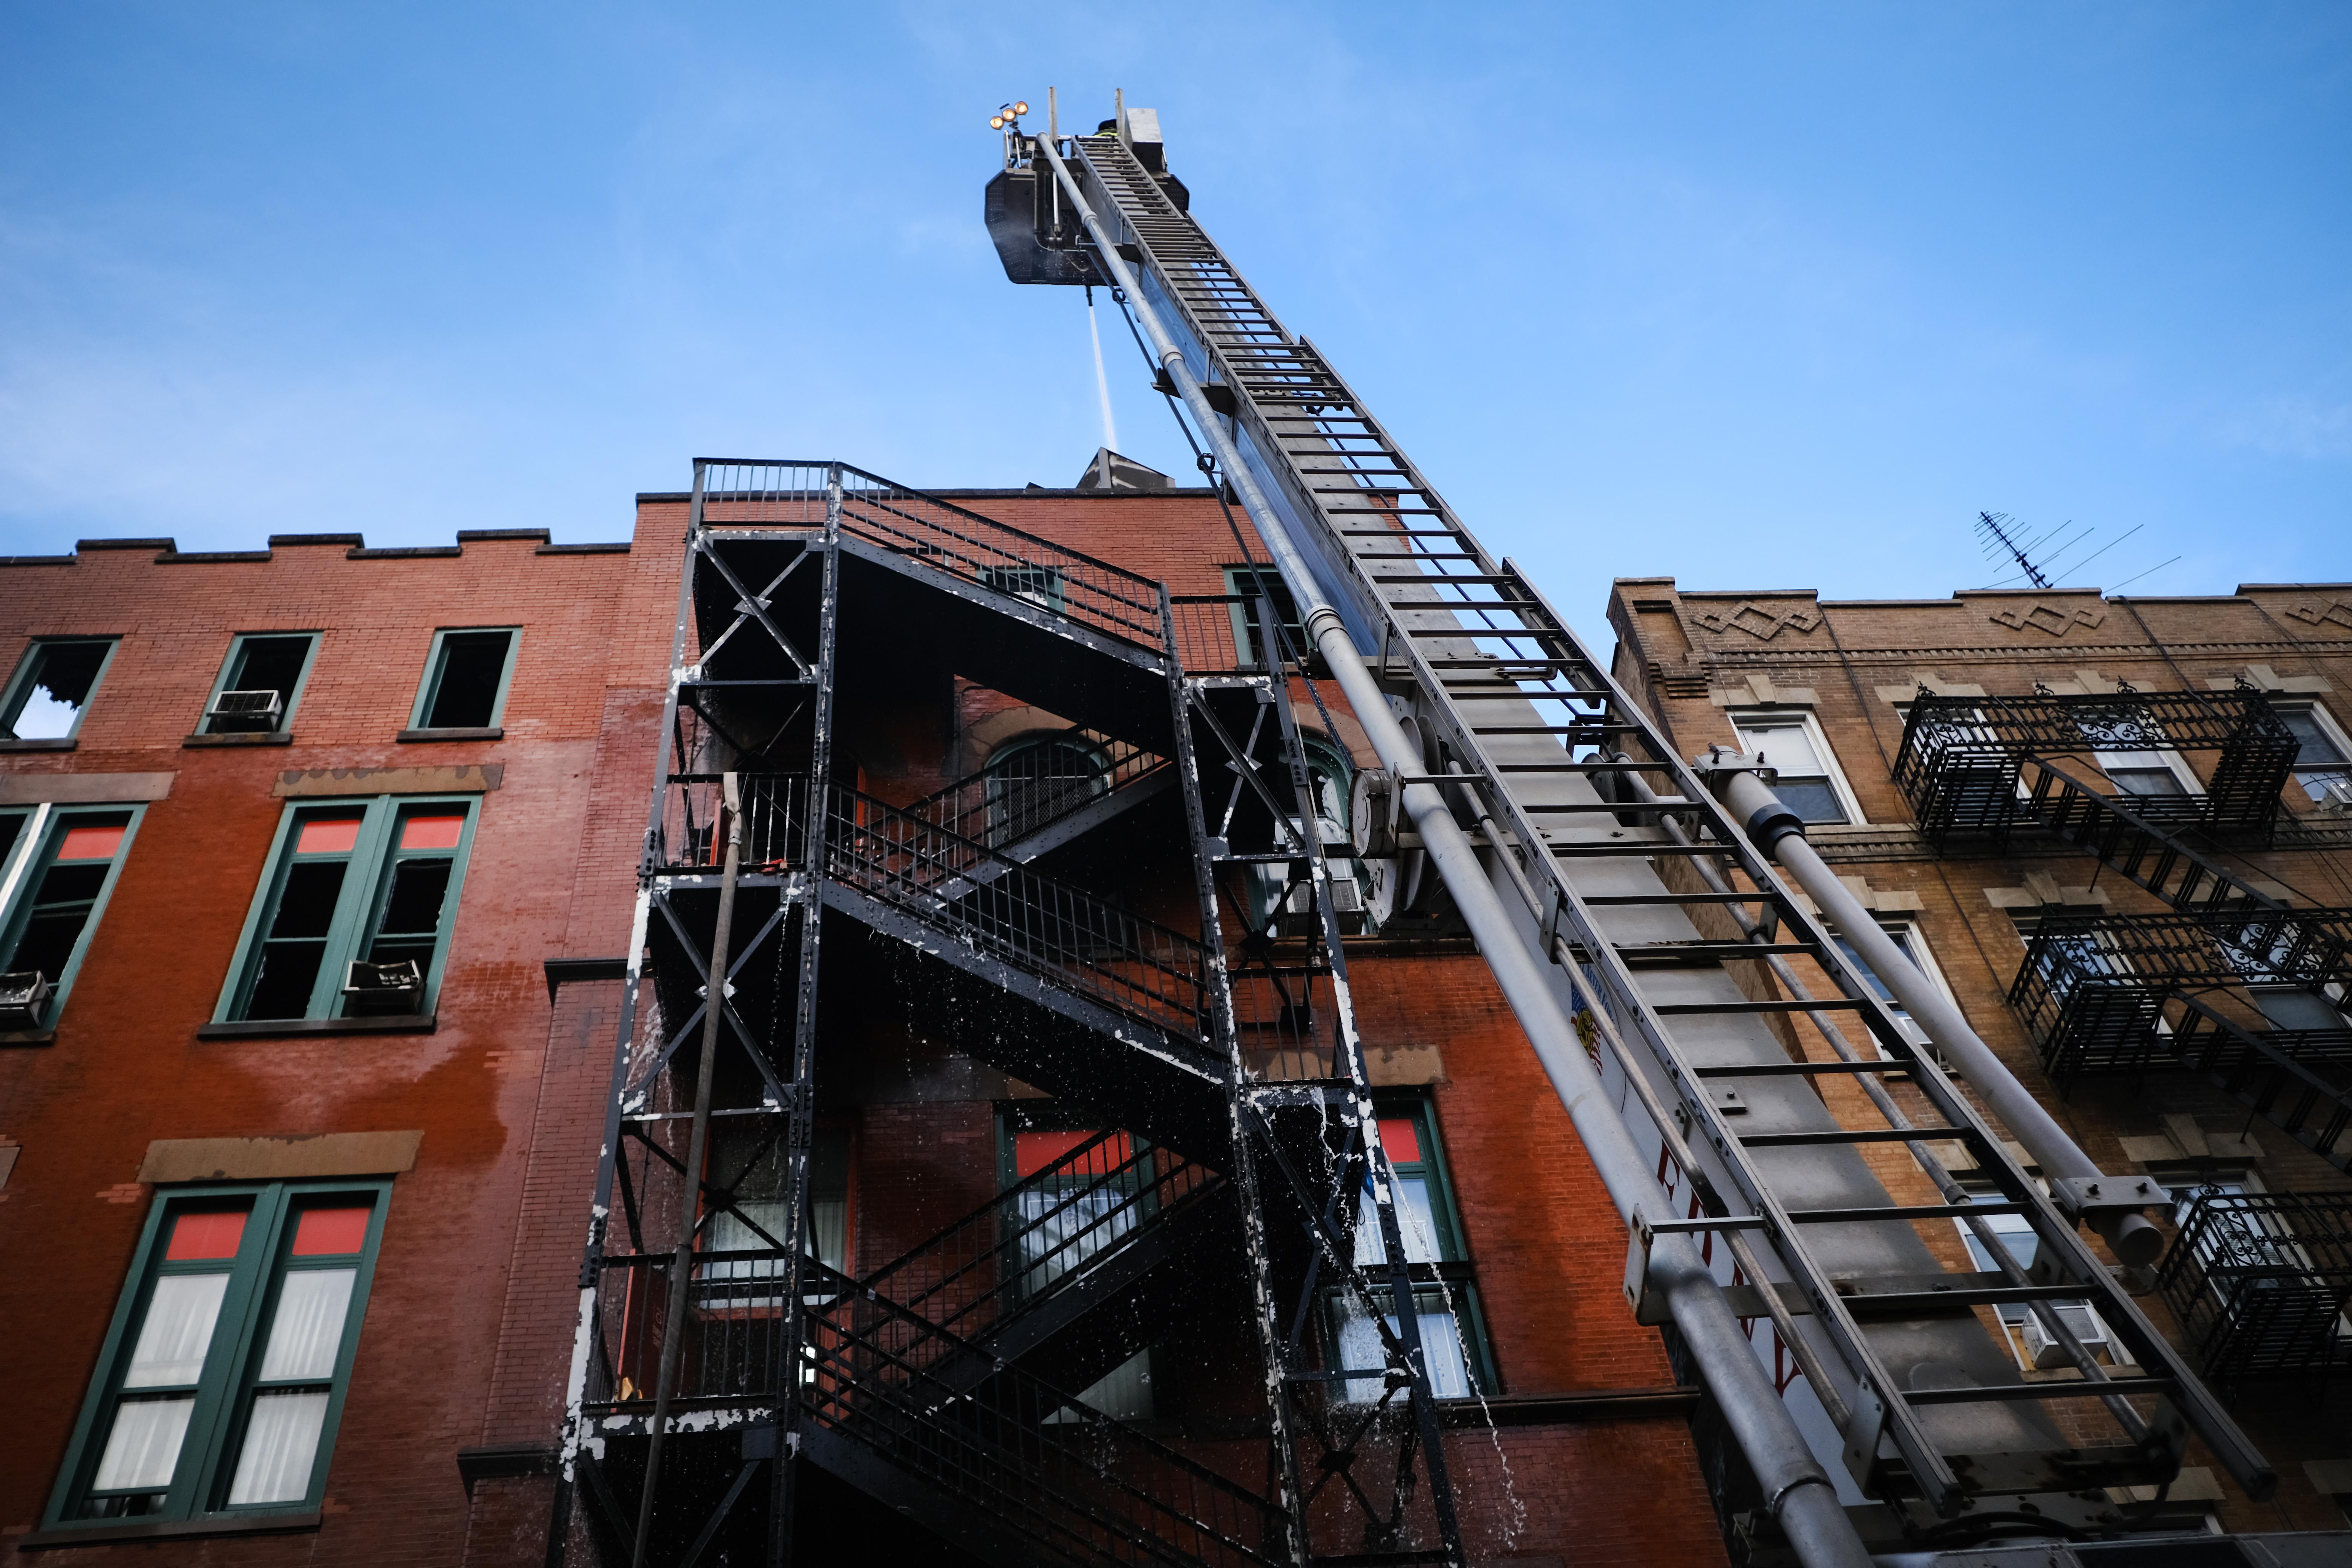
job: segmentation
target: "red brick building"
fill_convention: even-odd
[[[836,629],[781,537],[823,518],[712,514],[734,552],[677,619],[688,496],[644,496],[630,545],[550,546],[542,534],[467,531],[447,549],[367,550],[355,536],[279,536],[250,553],[184,555],[165,541],[105,541],[1,567],[0,654],[16,662],[0,704],[1,971],[27,976],[0,1053],[0,1326],[30,1345],[0,1481],[0,1527],[19,1555],[141,1552],[175,1562],[516,1563],[624,1554],[666,1322],[667,1265],[704,1021],[696,994],[725,852],[711,826],[722,773],[832,780],[832,850],[890,839],[823,918],[796,913],[811,795],[777,784],[747,803],[731,999],[717,1080],[667,1474],[691,1474],[660,1506],[655,1561],[677,1561],[707,1515],[713,1552],[747,1561],[772,1510],[792,1507],[804,1553],[997,1556],[1009,1538],[924,1528],[823,1407],[864,1346],[930,1344],[920,1313],[977,1335],[980,1307],[1032,1334],[1011,1375],[1035,1438],[1081,1427],[1181,1488],[1189,1523],[1269,1516],[1266,1406],[1221,1125],[1076,1065],[1073,1018],[1153,1016],[1133,933],[1191,953],[1204,934],[1165,732],[1166,681],[1119,654],[1101,616],[1065,659],[1038,657],[1057,626],[1164,582],[1176,648],[1235,728],[1293,729],[1317,813],[1345,832],[1352,773],[1371,760],[1335,687],[1268,677],[1227,518],[1208,490],[877,493],[875,510],[938,534],[844,552]],[[1361,879],[1339,888],[1352,1010],[1315,960],[1309,903],[1265,856],[1225,868],[1236,1040],[1260,1068],[1331,1057],[1350,1016],[1408,1215],[1403,1237],[1443,1418],[1443,1464],[1475,1561],[1717,1561],[1725,1551],[1686,1425],[1695,1398],[1622,1304],[1625,1235],[1481,961],[1437,901]],[[1095,921],[1087,994],[953,969],[890,926],[939,853],[888,836],[906,819],[937,831],[1004,910],[1066,896],[1056,921]],[[1431,1530],[1432,1484],[1391,1419],[1342,1451],[1363,1469],[1307,1474],[1318,1551],[1406,1547]],[[879,1329],[803,1277],[809,1373],[769,1365],[788,1256],[918,1305]],[[809,752],[783,654],[838,636],[830,763]],[[795,1131],[790,979],[812,925],[825,943],[804,1117]],[[1333,1285],[1295,1329],[1324,1367],[1378,1332]],[[798,1389],[831,1460],[774,1466],[761,1415]],[[1244,784],[1202,762],[1207,831],[1238,847]],[[954,575],[946,534],[1002,545],[1034,535],[1030,553]],[[1112,1278],[1085,1332],[1034,1308]],[[774,1195],[786,1155],[803,1161],[808,1204],[786,1215]],[[673,635],[698,694],[674,703]],[[1417,1490],[1391,1493],[1400,1450]]]

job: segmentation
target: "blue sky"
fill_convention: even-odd
[[[917,486],[1067,484],[1100,438],[1084,311],[1076,291],[1010,286],[980,226],[995,104],[1060,86],[1069,120],[1107,115],[1113,87],[1157,109],[1197,213],[1290,325],[1321,346],[1493,548],[1520,558],[1590,635],[1612,575],[1673,574],[1687,587],[1817,586],[1838,597],[1929,596],[1999,580],[1969,531],[1979,508],[2131,537],[2072,580],[2109,584],[2179,554],[2131,592],[2223,593],[2241,581],[2352,579],[2352,8],[2334,4],[1382,5],[1043,8],[939,5],[0,4],[0,551],[57,552],[80,535],[173,534],[185,549],[253,547],[269,531],[363,531],[375,544],[446,541],[458,527],[545,526],[567,541],[625,536],[635,491],[683,487],[693,455],[839,457]],[[1123,332],[1108,340],[1122,445],[1144,461],[1180,469],[1183,452]]]

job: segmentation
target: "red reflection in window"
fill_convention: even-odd
[[[309,820],[301,825],[296,850],[299,854],[345,853],[354,848],[362,819],[354,817],[346,819]]]
[[[215,1211],[177,1215],[165,1254],[166,1260],[197,1260],[232,1258],[237,1252],[247,1215],[245,1211]]]
[[[61,861],[110,860],[118,849],[127,829],[122,825],[71,826],[67,830],[57,857]]]
[[[1099,1129],[1019,1131],[1015,1137],[1015,1173],[1023,1179],[1034,1175],[1098,1134]],[[1119,1133],[1084,1162],[1087,1174],[1101,1174],[1126,1162],[1131,1156],[1127,1134]]]
[[[405,818],[399,847],[405,850],[454,849],[458,844],[465,819],[462,815],[450,816],[415,816]]]
[[[1409,1117],[1379,1119],[1380,1142],[1393,1163],[1418,1163],[1422,1159],[1416,1120]]]
[[[371,1212],[367,1207],[312,1208],[301,1212],[291,1255],[309,1256],[357,1253],[363,1246]]]

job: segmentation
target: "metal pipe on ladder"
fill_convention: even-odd
[[[2051,1180],[2060,1209],[2092,1225],[2123,1264],[2146,1267],[2163,1251],[2163,1235],[2137,1205],[2124,1202],[2123,1184],[2106,1176],[1965,1020],[1959,1011],[1878,925],[1804,837],[1802,822],[1759,775],[1762,760],[1720,752],[1696,759],[1696,770],[1745,827],[1751,841],[1783,867],[1974,1089]]]
[[[705,1014],[694,1109],[684,1172],[678,1240],[672,1263],[669,1296],[650,1428],[646,1473],[633,1548],[632,1568],[643,1568],[646,1561],[669,1405],[673,1396],[683,1326],[688,1310],[693,1255],[700,1207],[702,1167],[709,1129],[721,1014],[725,1007],[731,919],[741,859],[742,838],[739,773],[729,772],[722,775],[724,811],[729,829],[704,1000]]]
[[[1763,1491],[1767,1513],[1779,1523],[1807,1568],[1869,1568],[1871,1558],[1843,1510],[1832,1479],[1818,1463],[1712,1273],[1686,1235],[1664,1232],[1652,1245],[1649,1279],[1663,1298]],[[1656,1201],[1657,1188],[1648,1163],[1618,1116],[1558,998],[1444,796],[1433,785],[1411,782],[1402,790],[1402,805],[1567,1111],[1622,1219],[1632,1225],[1643,1200]],[[1421,773],[1425,761],[1395,718],[1342,621],[1213,407],[1054,142],[1036,143],[1092,240],[1096,254],[1130,300],[1158,359],[1234,487],[1299,608],[1310,643],[1322,654],[1383,765],[1402,778]]]

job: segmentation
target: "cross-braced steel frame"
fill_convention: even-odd
[[[796,488],[751,491],[728,482],[739,466],[697,462],[668,684],[588,1243],[548,1556],[683,1564],[741,1557],[754,1538],[772,1564],[791,1558],[803,1390],[825,1354],[809,1342],[808,1300],[840,1283],[811,1262],[807,1240],[822,947],[833,832],[845,816],[831,778],[846,476],[870,480],[842,465],[761,465],[804,476]],[[970,518],[948,546],[902,547],[944,503],[866,489],[856,524],[897,552],[1007,598],[1006,612],[1035,621],[1045,572],[1094,595],[1047,612],[1158,644],[1202,918],[1200,1041],[1223,1061],[1228,1142],[1267,1404],[1270,1531],[1249,1558],[1304,1564],[1316,1552],[1318,1498],[1337,1488],[1360,1532],[1340,1545],[1409,1561],[1464,1561],[1393,1172],[1381,1145],[1302,738],[1288,700],[1297,652],[1209,679],[1187,677],[1167,590],[1148,584],[1155,625],[1142,625],[1109,569]],[[1223,928],[1251,912],[1225,895],[1220,860],[1283,868],[1282,909],[1309,890],[1312,933],[1282,965],[1263,931],[1244,945],[1292,1003],[1278,1022],[1304,1040],[1328,1017],[1328,1046],[1255,1062],[1235,1004]],[[1378,1331],[1381,1364],[1343,1368],[1315,1335],[1319,1307],[1345,1296]],[[709,752],[749,753],[748,732],[796,738],[795,772],[751,775],[709,767]],[[796,574],[817,576],[814,646],[798,644],[777,601]],[[781,1149],[786,1201],[753,1213],[738,1205],[736,1188]],[[730,555],[730,541],[796,539],[764,582]],[[1213,835],[1201,747],[1211,746],[1233,782]],[[1273,605],[1247,600],[1264,650],[1283,647]],[[712,1227],[722,1214],[760,1245],[748,1252],[715,1247]],[[959,897],[1007,874],[982,867],[934,888]],[[1360,1215],[1379,1227],[1381,1266],[1359,1264]],[[714,1367],[749,1367],[759,1396],[720,1386]],[[1234,851],[1236,812],[1265,850]],[[721,1121],[734,1136],[730,1159],[711,1154]],[[1342,1389],[1377,1387],[1370,1404],[1343,1403]]]

